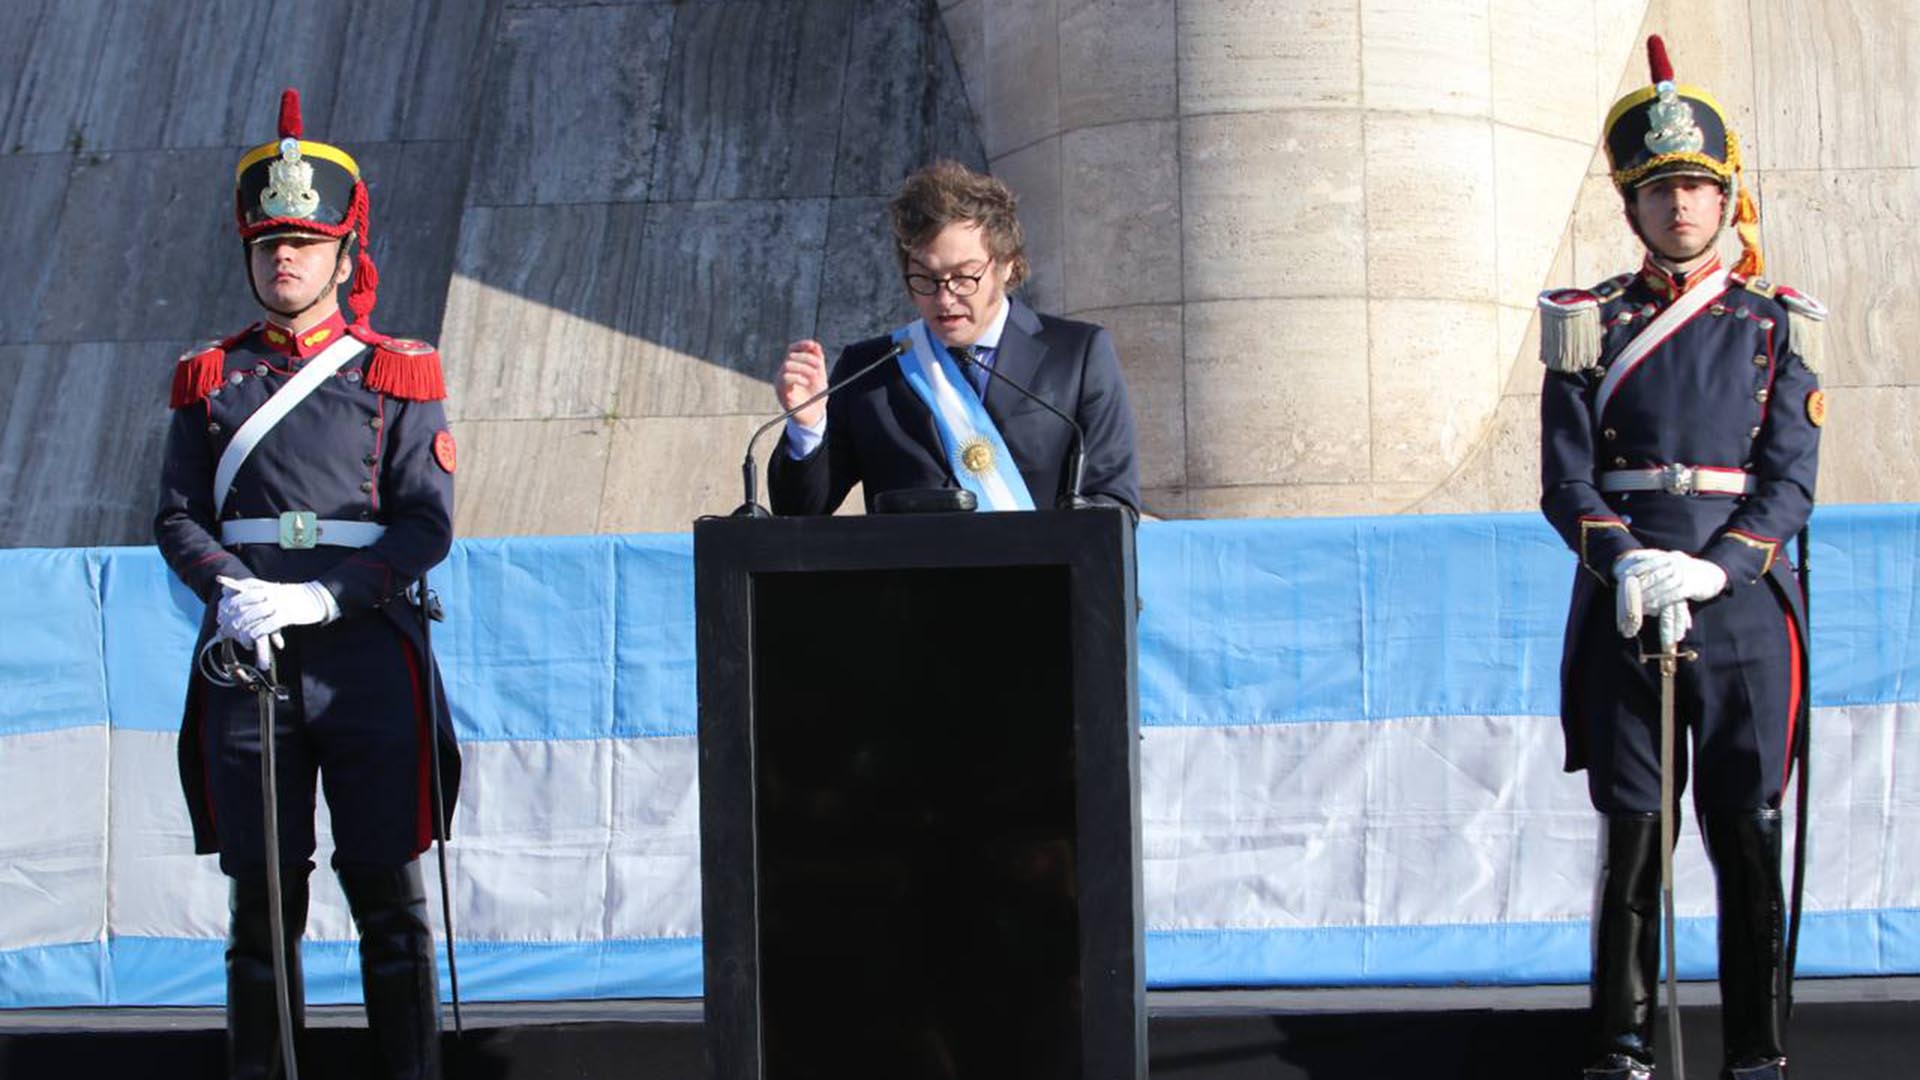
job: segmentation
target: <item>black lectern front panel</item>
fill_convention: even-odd
[[[1048,1077],[1079,1075],[1079,923],[1076,902],[1073,689],[1065,566],[759,573],[752,577],[753,686],[763,1075],[771,1080],[858,1075]]]
[[[705,1022],[714,1080],[856,1080],[1143,1080],[1146,1060],[1139,865],[1138,752],[1132,523],[1117,509],[1066,512],[705,520],[695,524]]]

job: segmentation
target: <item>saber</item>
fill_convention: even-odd
[[[1673,1048],[1672,1062],[1677,1080],[1685,1080],[1684,1049],[1677,993],[1677,957],[1675,941],[1675,921],[1673,857],[1676,838],[1674,800],[1675,776],[1675,680],[1679,662],[1697,659],[1695,650],[1682,650],[1677,642],[1657,653],[1640,655],[1643,662],[1658,661],[1660,676],[1660,784],[1661,878],[1668,1020]]]
[[[438,682],[431,663],[431,624],[445,617],[437,596],[430,591],[427,578],[424,572],[418,582],[419,602],[418,608],[424,652],[429,659],[426,686],[427,717],[430,734],[430,763],[433,803],[436,822],[436,848],[445,935],[452,1012],[457,1043],[463,1039],[463,1029],[454,942],[454,925],[450,895],[446,844],[447,828],[441,769],[438,715]]]
[[[222,642],[227,666],[233,678],[255,690],[258,703],[261,750],[261,783],[264,808],[265,849],[271,943],[270,955],[275,987],[280,1044],[286,1080],[298,1080],[297,1059],[293,1039],[289,979],[282,898],[282,883],[278,832],[276,751],[276,701],[287,697],[277,678],[277,659],[270,660],[265,672],[236,659],[231,639]]]

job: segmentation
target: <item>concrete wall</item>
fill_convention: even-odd
[[[382,330],[440,339],[462,451],[456,526],[467,535],[685,529],[697,513],[728,511],[738,501],[739,457],[749,431],[775,407],[767,381],[786,341],[806,335],[838,343],[882,330],[910,311],[897,287],[880,208],[911,167],[935,155],[985,163],[934,0],[698,0],[580,4],[498,2],[42,0],[0,25],[0,219],[10,256],[0,267],[0,376],[12,386],[0,439],[0,545],[147,543],[171,366],[183,348],[255,319],[231,225],[231,168],[242,148],[272,139],[280,87],[301,88],[308,135],[348,147],[369,177],[382,300],[373,320]]]
[[[1035,289],[1040,302],[1114,326],[1141,412],[1146,498],[1158,513],[1197,516],[1526,509],[1537,499],[1537,291],[1598,280],[1638,262],[1597,147],[1605,111],[1620,94],[1646,84],[1645,33],[1667,37],[1682,79],[1714,89],[1746,142],[1772,276],[1823,298],[1834,308],[1827,380],[1834,410],[1823,454],[1822,501],[1920,500],[1920,470],[1911,467],[1916,409],[1910,316],[1889,295],[1915,283],[1915,262],[1896,247],[1919,215],[1920,6],[1909,0],[1528,0],[941,0],[993,168],[1017,187],[1041,245]]]
[[[469,535],[675,529],[734,503],[741,443],[773,402],[765,381],[787,339],[811,334],[837,346],[906,316],[886,247],[883,201],[911,165],[942,153],[989,166],[1022,193],[1039,307],[1104,322],[1116,332],[1135,396],[1149,509],[1171,516],[1523,509],[1535,502],[1537,439],[1533,295],[1545,286],[1596,281],[1637,259],[1595,147],[1606,105],[1644,80],[1643,34],[1666,34],[1683,78],[1715,89],[1747,144],[1772,274],[1829,302],[1831,416],[1822,467],[1822,501],[1920,501],[1913,432],[1919,407],[1914,260],[1905,243],[1920,222],[1920,7],[1911,0],[788,0],[599,3],[336,0],[21,0],[0,33],[0,375],[11,387],[0,432],[0,544],[145,543],[170,366],[182,348],[253,319],[230,226],[229,171],[240,148],[271,138],[279,87],[302,88],[310,132],[353,149],[372,180],[383,329],[441,340],[463,449],[457,526]]]

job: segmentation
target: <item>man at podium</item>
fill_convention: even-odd
[[[769,484],[774,512],[788,515],[833,513],[856,484],[862,484],[869,511],[885,491],[965,488],[983,511],[1055,506],[1070,491],[1074,424],[1084,433],[1084,462],[1078,494],[1137,513],[1139,502],[1133,416],[1111,336],[1100,326],[1039,314],[1010,294],[1029,272],[1014,194],[1003,182],[945,160],[909,175],[889,209],[903,281],[919,317],[907,326],[844,348],[830,378],[821,344],[807,339],[791,345],[774,380],[781,408],[788,411],[831,386],[833,394],[794,414],[770,463]],[[895,356],[862,376],[861,370],[892,351]]]

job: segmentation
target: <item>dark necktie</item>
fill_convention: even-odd
[[[984,401],[986,386],[990,378],[986,368],[991,365],[993,349],[989,347],[977,346],[950,346],[949,351],[979,398]],[[968,356],[972,357],[973,362],[969,362]]]

